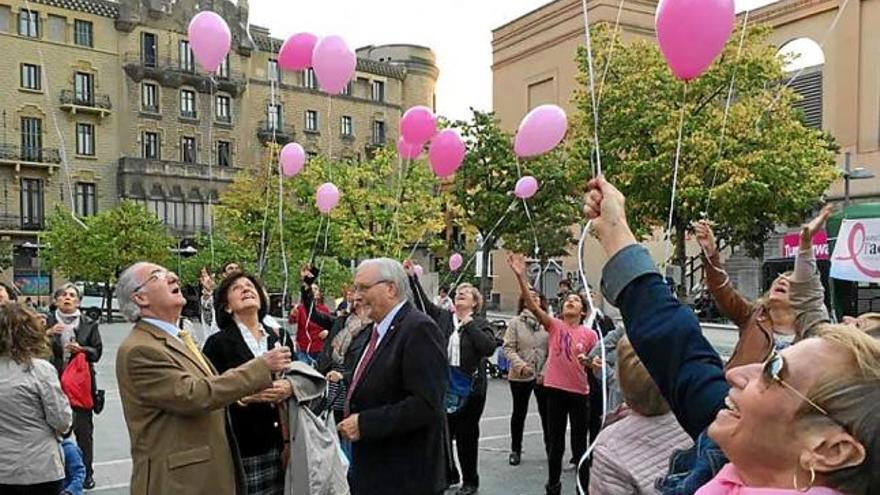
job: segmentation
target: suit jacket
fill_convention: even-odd
[[[243,397],[271,386],[273,374],[263,360],[254,360],[218,376],[203,366],[186,348],[180,340],[141,320],[136,325],[117,351],[116,372],[124,413],[130,437],[133,466],[130,493],[157,495],[177,493],[223,495],[245,492],[240,462],[230,441],[235,439],[228,433],[226,407]]]
[[[266,454],[274,448],[281,449],[283,445],[283,436],[278,408],[270,404],[256,403],[245,405],[234,403],[229,408],[231,424],[242,457],[251,457]],[[255,357],[245,342],[237,325],[233,322],[208,338],[205,344],[203,351],[219,374],[247,363]],[[267,336],[268,349],[273,349],[280,337],[270,330]]]
[[[422,495],[440,493],[446,488],[445,476],[446,464],[444,445],[446,441],[444,430],[446,418],[443,402],[447,377],[446,353],[441,333],[432,319],[409,304],[405,303],[398,312],[362,375],[360,381],[351,393],[350,409],[353,414],[359,414],[358,424],[361,438],[352,444],[353,454],[351,477],[353,495],[383,495],[392,492],[396,495]],[[367,328],[362,333],[369,334],[373,328]]]

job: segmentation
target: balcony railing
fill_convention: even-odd
[[[271,125],[269,121],[263,121],[259,123],[257,131],[257,137],[263,144],[274,143],[282,145],[292,142],[295,138],[295,134],[293,129],[280,124]]]
[[[81,112],[98,114],[102,116],[109,114],[112,108],[112,104],[109,95],[103,94],[96,94],[88,95],[78,94],[72,90],[62,90],[59,99],[62,109],[66,110],[74,114]]]
[[[181,118],[194,120],[198,118],[197,116],[197,112],[195,111],[187,111],[181,110],[180,115]]]
[[[20,215],[10,215],[0,215],[0,230],[27,231],[39,231],[44,229],[44,222],[40,219],[26,223],[22,219]]]
[[[155,58],[147,59],[138,53],[129,53],[124,58],[123,67],[127,75],[137,82],[146,79],[158,80],[165,87],[178,88],[185,85],[195,87],[199,92],[209,93],[215,90],[229,93],[233,97],[237,97],[246,90],[247,78],[240,72],[232,71],[222,77],[216,74],[211,75],[203,72],[199,69],[193,70],[181,61],[170,58]],[[215,84],[217,88],[212,88]]]
[[[213,180],[219,182],[232,182],[236,174],[242,169],[235,167],[222,167],[215,164],[212,168],[205,164],[188,163],[162,160],[128,157],[122,157],[119,162],[119,174],[124,175],[137,175],[206,180]]]
[[[22,147],[14,145],[0,144],[0,163],[12,163],[19,164],[23,163],[38,164],[56,165],[61,163],[61,158],[59,150],[55,148]]]

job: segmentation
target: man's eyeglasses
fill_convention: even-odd
[[[781,374],[785,367],[785,361],[782,355],[774,350],[765,362],[763,369],[763,377],[768,382],[775,382],[785,387],[826,417],[830,416],[826,410],[807,397],[791,385],[781,378]]]
[[[388,280],[380,280],[370,284],[355,284],[353,288],[354,292],[363,293],[376,286],[380,284],[387,283],[392,283]]]
[[[133,293],[136,293],[143,289],[144,287],[154,280],[165,280],[169,277],[173,277],[175,275],[173,273],[167,270],[162,269],[158,269],[153,271],[150,275],[143,283],[139,285],[134,289]]]

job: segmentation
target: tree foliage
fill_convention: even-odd
[[[48,267],[58,271],[67,279],[105,284],[105,297],[109,299],[110,291],[119,273],[126,267],[138,261],[148,261],[170,267],[170,249],[175,241],[166,233],[164,224],[144,208],[131,201],[124,201],[113,208],[82,219],[85,228],[72,218],[70,211],[58,206],[48,221],[48,228],[41,238],[44,247],[40,253]]]
[[[535,255],[536,242],[538,247],[537,257],[544,259],[567,254],[573,243],[571,225],[579,221],[579,188],[589,168],[581,165],[561,149],[543,156],[518,163],[513,150],[513,136],[502,130],[494,114],[474,110],[471,120],[454,122],[453,126],[459,130],[467,146],[467,155],[452,184],[452,192],[457,203],[460,220],[477,234],[483,245],[483,273],[481,277],[481,290],[488,297],[489,280],[487,275],[489,254],[502,240],[505,248]],[[534,175],[540,183],[539,192],[527,201],[531,222],[522,201],[516,198],[512,192],[521,175]],[[506,214],[504,221],[497,223]]]
[[[706,212],[717,223],[719,235],[757,256],[775,225],[798,222],[818,201],[837,175],[835,167],[835,144],[826,133],[805,127],[791,105],[799,96],[779,83],[784,77],[781,59],[768,41],[768,27],[749,27],[738,61],[739,31],[735,33],[718,61],[701,77],[687,84],[680,166],[674,221],[678,263],[684,265],[684,235],[690,224]],[[594,62],[600,114],[599,137],[603,170],[608,179],[617,185],[627,197],[630,223],[642,237],[666,226],[669,208],[675,151],[685,85],[673,77],[654,41],[639,41],[615,46],[604,85],[600,79],[608,60],[612,40],[608,29],[600,28],[594,31]],[[575,135],[574,152],[588,160],[593,154],[593,111],[589,92],[586,55],[584,50],[578,55],[580,88],[574,97],[578,112],[574,120]],[[734,94],[722,143],[721,138],[728,88],[736,70]]]

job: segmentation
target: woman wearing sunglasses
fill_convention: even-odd
[[[802,493],[859,495],[880,493],[880,416],[875,409],[880,397],[880,343],[853,327],[842,325],[821,327],[814,335],[778,353],[772,351],[767,361],[736,367],[724,373],[721,360],[704,336],[693,312],[674,298],[654,265],[646,249],[638,245],[626,221],[623,195],[601,177],[590,182],[585,211],[609,259],[603,271],[603,292],[622,312],[630,341],[686,432],[696,439],[705,429],[729,461],[706,483],[696,490],[697,495],[773,495]]]

